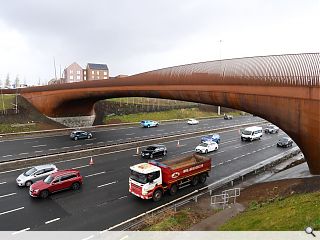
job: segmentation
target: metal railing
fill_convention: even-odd
[[[240,197],[240,188],[232,188],[234,189],[230,189],[222,191],[222,193],[217,195],[211,196],[211,205],[221,205],[222,203],[222,208],[225,209],[225,208],[229,203],[230,205],[230,200],[233,199],[233,202],[231,203],[235,204],[236,203],[236,199],[239,195]]]

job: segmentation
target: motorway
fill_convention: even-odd
[[[76,150],[82,148],[88,148],[100,146],[104,146],[122,142],[147,139],[153,137],[159,137],[180,134],[229,126],[242,123],[261,121],[261,119],[257,117],[242,116],[229,121],[227,121],[221,118],[201,120],[201,124],[189,126],[184,122],[177,122],[163,123],[158,127],[149,129],[138,126],[107,128],[96,128],[93,132],[93,138],[84,140],[71,141],[68,134],[61,134],[46,136],[40,136],[34,137],[30,136],[22,137],[16,139],[4,140],[0,140],[0,162],[10,161],[16,159],[27,158],[44,155]]]
[[[27,188],[19,188],[14,181],[23,170],[14,170],[0,173],[0,230],[14,231],[27,230],[57,230],[61,231],[70,230],[96,230],[101,231],[121,222],[197,189],[190,187],[179,189],[177,196],[166,195],[159,203],[140,199],[128,193],[128,186],[129,166],[145,161],[136,155],[136,148],[130,148],[122,151],[93,155],[94,165],[90,166],[88,157],[76,158],[65,161],[56,162],[57,167],[61,169],[72,168],[79,169],[84,179],[84,183],[80,191],[66,191],[54,194],[47,199],[36,199],[29,197]],[[212,159],[212,171],[206,184],[209,184],[287,150],[275,147],[279,137],[286,135],[281,130],[278,134],[268,135],[264,134],[261,140],[250,142],[241,142],[238,130],[220,131],[221,139],[218,151],[208,154]],[[233,125],[248,121],[258,121],[253,117],[241,117],[227,122],[220,119],[212,120],[202,120],[198,126],[188,126],[184,123],[176,123],[163,125],[158,128],[148,129],[134,128],[121,128],[117,130],[112,130],[113,139],[123,138],[124,133],[133,133],[145,136],[152,134],[161,134],[156,130],[166,129],[162,132],[174,131],[179,132],[202,128],[204,124],[210,124],[210,127],[226,124]],[[177,146],[177,140],[164,143],[168,149],[168,155],[158,161],[180,155],[190,154],[199,143],[200,136],[180,139],[180,147]],[[80,141],[75,143],[69,140],[67,136],[43,137],[46,143],[40,142],[41,145],[58,144],[52,138],[65,139],[65,144],[81,144]],[[108,134],[108,130],[104,130],[95,133],[95,141],[98,142],[103,136]],[[7,144],[14,141],[2,142]],[[31,140],[19,140],[23,142]],[[83,144],[88,141],[82,141]]]

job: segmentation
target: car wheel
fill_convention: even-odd
[[[25,184],[26,187],[30,187],[32,185],[32,181],[27,181]]]
[[[40,197],[44,199],[48,197],[49,193],[49,191],[48,190],[44,190],[40,192]]]
[[[87,135],[89,136],[86,138],[90,139],[91,137],[91,135]]]
[[[208,174],[204,173],[200,175],[199,179],[199,183],[203,184],[204,183],[205,183],[207,179],[207,175]]]
[[[164,151],[163,156],[166,156],[167,155],[167,151]]]
[[[74,137],[75,142],[77,139],[78,141],[78,137]]]
[[[147,125],[147,128],[150,128],[150,125]]]
[[[241,137],[241,141],[244,141],[244,138]]]
[[[77,182],[76,182],[72,184],[72,189],[74,190],[78,190],[80,188],[80,184]]]
[[[154,197],[152,197],[154,202],[157,202],[161,200],[159,199],[161,199],[163,194],[161,190],[159,189],[155,191],[154,190],[153,196]]]
[[[169,192],[170,195],[172,196],[176,194],[178,190],[177,184],[173,184],[170,189]]]
[[[206,155],[208,153],[208,149],[206,149],[205,152]]]
[[[218,147],[216,147],[215,150],[216,152],[218,149]]]
[[[151,159],[154,157],[152,153],[150,156],[150,160]]]
[[[198,185],[199,181],[199,176],[194,176],[191,181],[191,185],[194,186]]]

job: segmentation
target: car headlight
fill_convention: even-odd
[[[33,190],[34,193],[38,194],[40,190],[38,189]]]
[[[16,180],[19,182],[21,182],[21,179],[17,178]]]

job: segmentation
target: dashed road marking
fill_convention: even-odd
[[[113,181],[113,182],[108,183],[97,186],[97,188],[99,188],[110,185],[117,183],[117,181]]]
[[[9,193],[11,194],[1,195],[0,198],[2,198],[10,196],[18,194],[16,193]]]
[[[103,172],[93,173],[95,174],[90,174],[85,176],[86,178],[89,177],[99,175],[106,173],[104,170]]]
[[[10,210],[3,212],[0,213],[0,215],[2,215],[13,212],[18,211],[24,209],[24,207],[19,207],[21,208],[18,208]]]
[[[26,231],[30,230],[30,228],[27,228],[20,230],[12,233],[12,235],[15,235]]]
[[[44,147],[48,145],[44,144],[42,145],[38,145],[32,146],[33,148],[40,147]]]
[[[12,155],[3,155],[5,156],[1,156],[4,158],[14,156]]]
[[[60,220],[60,218],[56,218],[45,222],[45,224],[47,224]]]
[[[18,155],[26,155],[30,153],[28,153],[21,153]]]
[[[78,167],[74,167],[71,169],[78,169],[90,166],[91,165],[83,165]]]
[[[0,185],[8,183],[6,182],[0,182]]]

